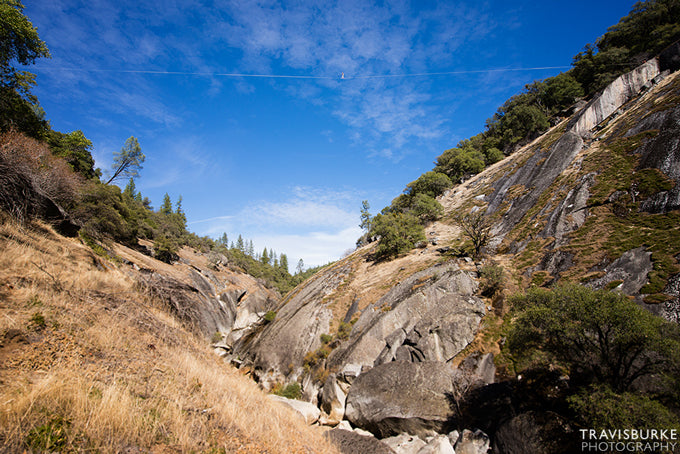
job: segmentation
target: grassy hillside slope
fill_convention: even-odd
[[[316,430],[308,427],[286,408],[270,402],[252,381],[224,363],[207,350],[205,343],[188,332],[153,299],[142,293],[131,276],[116,264],[103,260],[76,239],[65,239],[43,224],[21,227],[1,215],[0,231],[0,452],[94,451],[99,452],[250,452],[254,453],[333,452]]]

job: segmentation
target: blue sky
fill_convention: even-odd
[[[309,267],[334,260],[353,247],[358,236],[361,201],[368,199],[375,214],[421,174],[431,169],[437,156],[461,140],[483,131],[484,122],[501,103],[534,80],[553,76],[570,66],[572,57],[629,12],[634,0],[514,1],[264,1],[24,0],[25,11],[53,54],[30,68],[37,76],[36,93],[54,129],[65,132],[81,129],[93,143],[97,167],[110,168],[113,156],[130,136],[136,136],[147,158],[136,186],[158,208],[166,191],[175,202],[181,194],[191,231],[216,238],[224,232],[234,241],[239,234],[253,241],[257,251],[267,247],[287,254],[292,265],[301,257]]]

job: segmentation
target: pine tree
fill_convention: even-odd
[[[236,248],[240,251],[245,253],[245,246],[244,241],[241,235],[239,234],[236,244]]]
[[[170,197],[167,192],[166,194],[165,192],[163,203],[160,208],[160,210],[159,210],[161,214],[168,215],[172,214],[172,203]]]
[[[145,155],[142,153],[140,145],[135,137],[129,137],[120,152],[114,154],[113,174],[106,183],[107,185],[116,179],[123,176],[128,176],[133,178],[137,176],[142,168],[142,164],[145,159]]]
[[[366,232],[369,232],[371,228],[371,215],[369,211],[370,207],[368,200],[362,201],[362,206],[360,218],[361,221],[359,226]]]
[[[261,262],[264,264],[268,264],[269,262],[269,255],[266,247],[265,247],[262,254],[261,258]]]
[[[176,209],[175,214],[179,225],[181,229],[182,230],[186,230],[186,220],[187,222],[186,216],[182,208],[182,196],[180,195],[178,200],[176,204]]]
[[[288,267],[288,260],[286,254],[281,253],[280,260],[279,264],[280,268],[284,270],[288,273],[289,272]]]
[[[296,274],[301,274],[304,270],[304,264],[303,259],[299,259],[299,260],[296,267]]]
[[[134,181],[135,180],[131,177],[123,192],[123,194],[124,194],[133,199],[137,198],[136,197],[136,187]]]

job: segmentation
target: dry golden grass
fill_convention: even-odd
[[[0,222],[0,452],[235,452],[256,453],[335,452],[323,439],[320,429],[307,426],[285,407],[269,401],[255,383],[218,359],[201,340],[184,330],[178,322],[160,309],[151,298],[139,292],[133,278],[112,264],[104,262],[76,240],[61,238],[46,226],[20,227],[1,217]]]

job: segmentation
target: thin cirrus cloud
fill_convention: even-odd
[[[190,226],[216,238],[227,232],[232,241],[242,232],[247,232],[245,239],[254,241],[256,251],[263,246],[279,252],[288,253],[291,266],[303,257],[307,266],[322,265],[340,256],[352,245],[361,234],[358,211],[351,208],[356,204],[358,195],[351,191],[337,191],[324,188],[302,187],[294,187],[286,194],[283,202],[262,201],[244,208],[236,215],[216,216],[191,222]]]
[[[407,3],[379,5],[364,1],[326,2],[322,11],[312,3],[297,4],[293,9],[277,2],[237,1],[223,4],[221,14],[213,17],[212,34],[244,52],[239,66],[245,71],[299,70],[304,74],[333,77],[339,80],[312,82],[330,89],[325,91],[325,103],[333,105],[332,113],[356,132],[354,144],[363,146],[369,155],[386,156],[398,160],[420,141],[441,137],[447,133],[445,126],[446,119],[429,106],[428,81],[401,78],[397,80],[371,79],[375,76],[406,74],[426,69],[432,62],[450,65],[453,51],[467,41],[485,36],[497,26],[485,15],[463,5],[446,4],[414,14]],[[298,88],[290,91],[315,104],[319,103],[318,90]]]
[[[224,1],[205,5],[179,0],[157,9],[137,3],[96,0],[80,6],[75,14],[72,2],[53,1],[37,14],[54,15],[54,25],[47,30],[48,43],[54,43],[53,56],[61,66],[105,71],[101,72],[80,71],[68,82],[75,90],[81,84],[102,86],[100,104],[119,99],[110,109],[130,110],[139,117],[167,126],[177,126],[180,121],[151,84],[131,73],[134,84],[119,83],[116,71],[134,70],[204,74],[211,79],[209,95],[215,96],[229,86],[245,94],[256,89],[240,78],[227,85],[217,74],[226,73],[321,76],[329,80],[310,80],[294,87],[282,86],[285,92],[316,105],[326,105],[332,114],[356,132],[355,136],[368,155],[398,159],[423,142],[447,134],[446,118],[430,104],[429,81],[414,78],[371,79],[372,76],[392,76],[426,70],[433,65],[452,66],[455,50],[468,41],[481,39],[497,27],[483,12],[484,6],[473,8],[457,3],[438,3],[434,8],[414,10],[409,2],[377,3],[358,0],[325,2],[322,9],[315,1],[294,3],[251,0]],[[146,97],[145,101],[132,100],[131,96]],[[134,93],[125,93],[132,87],[141,87]]]
[[[264,201],[257,204],[256,211],[249,208],[243,209],[240,218],[244,219],[243,224],[249,224],[257,229],[265,229],[273,225],[279,228],[304,226],[311,229],[324,229],[335,230],[348,227],[356,223],[354,210],[349,207],[356,204],[356,197],[353,193],[320,188],[302,187],[295,187],[285,201],[281,202]]]

